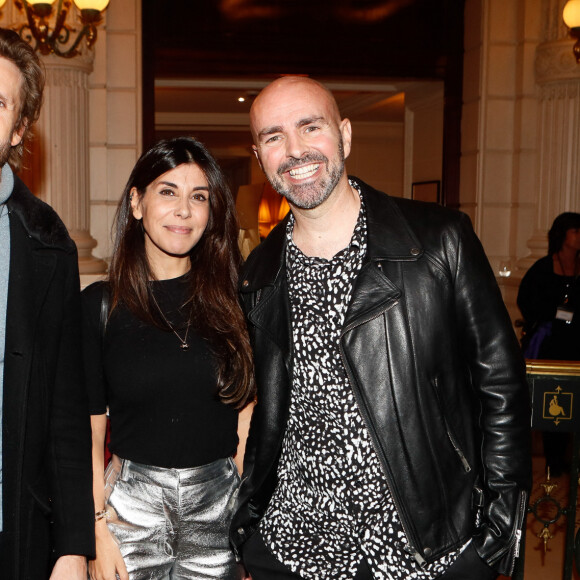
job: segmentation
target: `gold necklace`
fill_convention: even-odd
[[[190,311],[190,315],[187,323],[185,336],[182,339],[177,331],[169,321],[164,314],[159,305],[152,291],[151,290],[151,295],[156,306],[160,314],[170,330],[173,332],[180,342],[180,347],[182,351],[187,351],[190,345],[187,341],[189,330],[191,323],[191,317],[193,304]]]

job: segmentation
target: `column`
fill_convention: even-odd
[[[44,103],[38,124],[42,143],[42,182],[38,190],[41,197],[54,208],[62,218],[77,246],[79,255],[79,269],[81,274],[99,274],[106,272],[106,263],[92,256],[92,250],[98,244],[90,234],[89,138],[88,134],[89,110],[88,76],[92,70],[92,59],[82,56],[71,59],[65,59],[51,55],[44,58],[46,69],[46,83]]]
[[[79,255],[79,269],[81,274],[103,274],[106,270],[107,264],[91,254],[97,243],[90,233],[89,129],[89,97],[88,78],[93,69],[94,51],[88,50],[83,39],[80,48],[83,53],[73,58],[39,55],[45,66],[46,80],[43,104],[39,120],[32,128],[35,137],[30,145],[30,153],[25,156],[20,176],[33,193],[51,205],[63,220],[77,246]],[[0,24],[18,31],[26,21],[25,15],[12,3],[7,3],[0,13]],[[76,7],[72,6],[66,20],[72,29],[81,30]],[[54,25],[54,14],[49,20],[50,27]],[[77,37],[73,31],[71,41]],[[99,34],[104,28],[100,25]]]
[[[572,50],[574,42],[568,35],[568,31],[562,20],[562,10],[566,0],[544,0],[544,16],[543,42],[537,47],[536,54],[535,71],[540,103],[538,119],[539,184],[534,235],[526,242],[531,253],[519,262],[518,267],[526,269],[535,261],[547,253],[547,233],[554,218],[564,211],[580,211],[580,64],[576,63]]]

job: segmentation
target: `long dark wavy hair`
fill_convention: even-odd
[[[570,212],[564,212],[556,217],[548,233],[549,246],[548,251],[549,255],[553,255],[560,251],[566,238],[567,231],[570,229],[576,229],[580,228],[580,213]]]
[[[209,185],[209,220],[202,237],[189,253],[191,269],[187,277],[189,288],[187,304],[191,304],[194,325],[203,337],[208,340],[218,360],[218,395],[223,402],[236,408],[242,408],[255,397],[252,356],[245,321],[237,296],[238,271],[242,260],[238,245],[238,226],[234,200],[221,169],[203,144],[190,137],[179,137],[160,141],[144,152],[137,162],[126,185],[116,213],[114,228],[115,238],[113,254],[108,276],[110,296],[110,312],[121,303],[141,320],[168,330],[166,322],[159,320],[149,281],[155,279],[146,254],[144,230],[141,221],[134,218],[131,203],[131,192],[134,187],[141,198],[148,186],[161,175],[182,164],[194,163],[202,170]]]

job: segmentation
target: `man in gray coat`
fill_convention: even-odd
[[[92,498],[92,482],[90,425],[81,363],[79,281],[76,248],[62,222],[52,209],[33,195],[13,172],[10,164],[18,167],[29,126],[38,119],[45,77],[38,58],[30,46],[13,31],[0,29],[0,428],[1,442],[0,469],[0,575],[8,580],[86,580],[86,557],[94,555],[94,510]]]

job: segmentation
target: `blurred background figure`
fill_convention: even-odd
[[[522,342],[525,358],[532,359],[562,360],[575,361],[580,360],[580,315],[577,311],[580,303],[580,284],[578,278],[580,271],[580,213],[566,212],[556,217],[548,234],[549,244],[548,255],[538,260],[523,277],[518,294],[517,302],[524,319],[524,331]],[[567,466],[566,457],[569,435],[564,433],[543,432],[544,448],[546,463],[552,476],[559,476]]]

